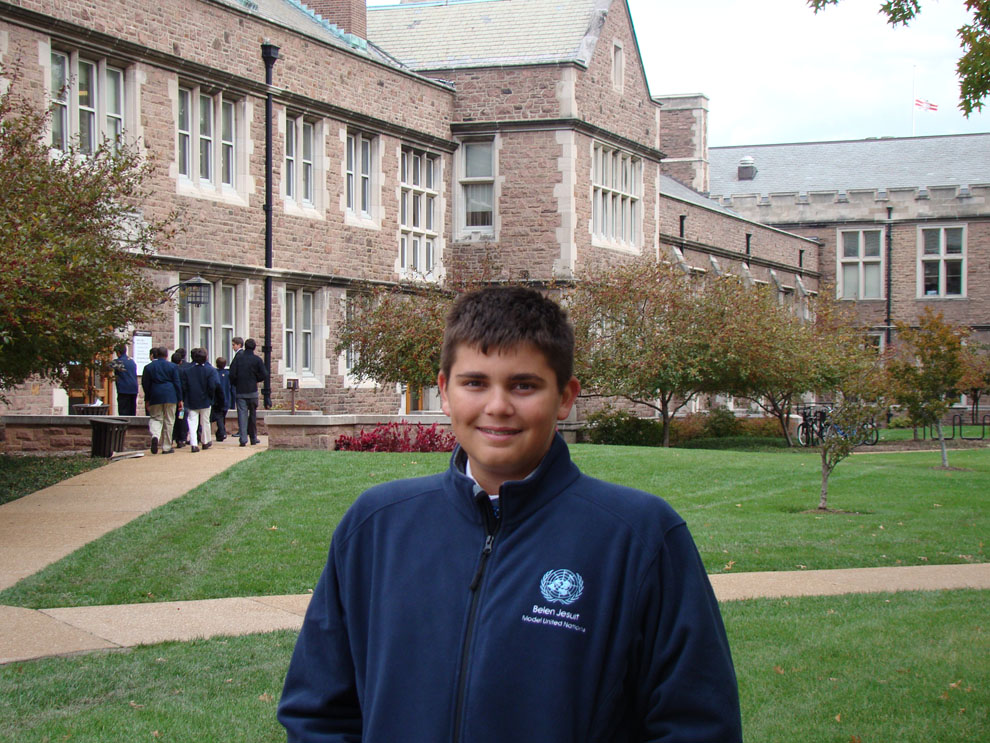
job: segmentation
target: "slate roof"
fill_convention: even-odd
[[[666,175],[661,175],[659,179],[659,190],[662,195],[668,196],[708,209],[741,219],[739,214],[689,187]]]
[[[710,148],[710,193],[715,196],[823,191],[846,191],[856,189],[883,189],[990,184],[990,133],[768,145],[717,147]],[[737,175],[739,160],[746,156],[754,157],[757,174],[753,180],[739,180]]]
[[[346,32],[324,19],[304,4],[303,0],[215,0],[215,2],[235,8],[336,47],[343,48],[398,69],[409,69],[365,39]]]
[[[432,2],[368,7],[368,38],[414,70],[430,70],[564,62],[587,64],[611,0],[439,0]]]

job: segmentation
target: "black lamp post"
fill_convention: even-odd
[[[266,40],[261,46],[262,57],[266,68],[266,83],[267,89],[266,102],[265,205],[265,267],[270,271],[273,267],[272,216],[272,131],[273,101],[272,97],[273,69],[279,54],[279,48]],[[265,338],[263,348],[264,361],[268,375],[262,391],[264,408],[271,409],[271,361],[272,343],[271,339],[272,327],[272,278],[269,272],[265,279]]]

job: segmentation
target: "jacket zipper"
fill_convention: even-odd
[[[488,559],[492,552],[494,539],[501,522],[495,518],[489,497],[485,494],[481,494],[485,502],[480,504],[484,516],[486,537],[476,570],[469,588],[472,595],[469,609],[468,620],[462,646],[460,670],[455,705],[453,743],[460,741],[467,682],[467,674],[470,663],[470,646],[474,631],[480,599],[480,587]]]

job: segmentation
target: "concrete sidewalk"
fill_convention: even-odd
[[[151,455],[114,462],[0,507],[0,588],[7,587],[105,533],[187,492],[216,474],[268,447],[264,438],[259,446],[239,447],[235,438],[193,455],[186,447],[169,456]],[[0,605],[0,664],[99,650],[111,650],[161,642],[299,629],[310,597],[306,594],[87,607],[55,608],[36,610]],[[972,588],[990,590],[990,564],[963,564],[861,569],[721,574],[710,576],[716,595],[722,601],[753,598]]]
[[[193,454],[187,445],[168,455],[144,452],[142,456],[118,460],[6,504],[0,506],[0,591],[74,551],[85,544],[182,495],[219,473],[267,447],[267,437],[261,437],[260,445],[240,447],[235,437],[228,437],[225,441],[214,444],[210,449]]]

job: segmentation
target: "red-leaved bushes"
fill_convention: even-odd
[[[402,424],[393,422],[379,425],[370,431],[363,430],[353,435],[343,434],[335,441],[335,450],[346,451],[409,452],[451,452],[456,442],[453,434],[444,430],[435,423],[428,426],[421,424]]]

